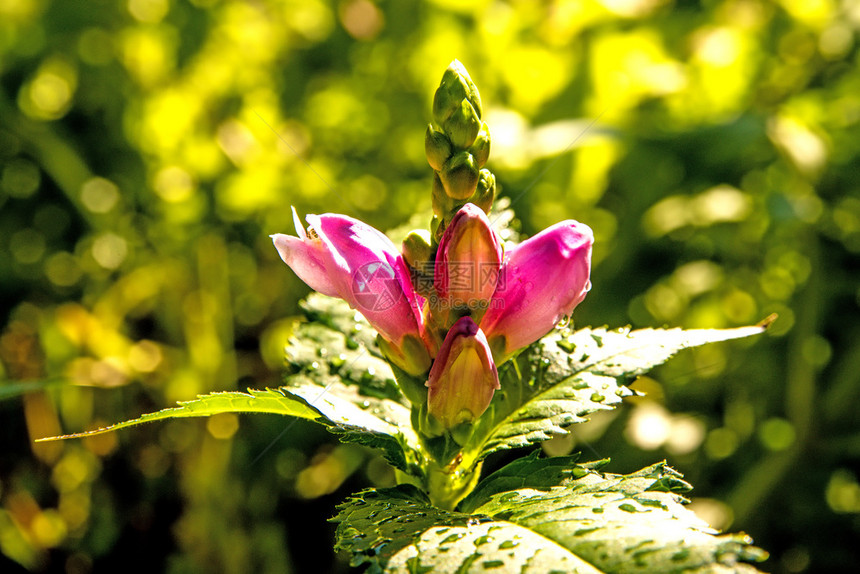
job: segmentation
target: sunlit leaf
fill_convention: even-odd
[[[420,474],[416,466],[420,456],[418,440],[409,424],[409,409],[392,401],[359,395],[355,388],[336,383],[322,388],[298,375],[289,386],[276,389],[218,392],[200,396],[193,400],[180,402],[179,406],[143,415],[137,418],[94,430],[40,439],[41,441],[87,437],[160,420],[195,417],[204,417],[222,413],[265,413],[291,416],[319,422],[341,436],[343,441],[354,442],[381,449],[387,460],[402,470]]]
[[[633,392],[624,386],[638,376],[663,363],[680,350],[705,344],[750,336],[763,332],[765,326],[753,326],[735,329],[721,330],[711,329],[685,330],[677,329],[609,330],[605,328],[553,332],[500,370],[501,388],[464,448],[464,464],[469,465],[499,450],[520,447],[567,433],[568,426],[585,420],[586,415],[601,410],[612,409]]]
[[[575,465],[575,457],[538,459],[535,453],[487,477],[459,507],[470,511],[444,511],[430,505],[424,495],[411,487],[363,491],[339,506],[337,537],[339,547],[353,553],[353,565],[370,564],[369,572],[455,572],[489,570],[527,572],[635,573],[640,572],[756,572],[753,567],[742,562],[762,560],[767,554],[753,546],[747,535],[720,535],[683,506],[684,499],[675,492],[690,488],[675,471],[661,463],[628,475],[603,474],[589,465]]]

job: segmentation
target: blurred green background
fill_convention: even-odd
[[[371,0],[0,0],[0,570],[79,574],[128,568],[158,572],[349,572],[347,557],[333,554],[330,517],[342,496],[361,487],[392,485],[393,473],[379,457],[355,445],[342,445],[312,424],[259,415],[174,421],[84,440],[34,445],[33,438],[94,428],[213,391],[278,385],[282,348],[308,289],[280,262],[267,234],[292,231],[290,204],[301,213],[341,212],[386,230],[429,208],[430,171],[422,147],[433,91],[450,60],[461,59],[480,88],[493,138],[490,166],[528,234],[567,217],[584,221],[596,230],[594,289],[576,312],[577,325],[732,327],[780,314],[767,336],[688,352],[635,385],[649,394],[546,445],[551,454],[583,449],[585,459],[612,456],[609,472],[630,472],[665,457],[693,483],[693,509],[717,527],[745,531],[773,554],[763,569],[774,572],[852,571],[860,561],[860,413],[860,85],[858,0],[616,0],[375,2]]]

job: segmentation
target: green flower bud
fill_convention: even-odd
[[[445,71],[439,87],[434,94],[433,109],[434,118],[439,125],[443,125],[446,119],[461,106],[462,100],[467,99],[480,119],[482,112],[482,106],[479,93],[466,70],[458,60],[454,60]]]
[[[435,130],[432,125],[428,125],[425,137],[425,152],[430,166],[436,171],[440,171],[445,163],[450,157],[452,153],[452,147],[448,138],[443,132]]]
[[[496,186],[494,174],[485,168],[479,171],[479,179],[475,193],[470,199],[469,202],[474,204],[479,207],[488,215],[491,210],[495,197]]]
[[[483,168],[488,160],[490,152],[490,139],[489,130],[487,124],[484,122],[474,142],[471,146],[468,151],[475,157],[475,161],[478,168]]]
[[[479,177],[479,173],[473,156],[469,152],[463,151],[454,155],[448,160],[439,174],[441,181],[448,196],[454,199],[462,201],[467,199],[473,195],[477,187]]]
[[[402,254],[407,264],[411,267],[417,269],[421,269],[425,263],[431,259],[433,255],[433,250],[431,246],[431,236],[429,230],[419,229],[409,233],[403,241],[402,246]]]
[[[482,104],[479,92],[477,87],[466,70],[462,63],[455,59],[449,66],[448,70],[454,69],[459,75],[466,86],[467,94],[466,96],[479,115],[479,119],[482,115]]]
[[[455,147],[461,149],[467,148],[474,143],[481,128],[481,121],[479,115],[472,105],[467,99],[463,99],[458,106],[456,106],[446,120],[440,124]]]

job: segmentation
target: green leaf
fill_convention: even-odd
[[[431,506],[423,494],[411,487],[362,491],[341,505],[337,517],[337,547],[353,552],[353,566],[369,563],[371,572],[452,572],[486,570],[528,572],[571,572],[600,573],[757,571],[741,561],[757,561],[767,557],[744,535],[720,535],[683,506],[684,499],[673,491],[689,487],[676,472],[661,463],[629,475],[602,474],[589,465],[575,465],[575,457],[538,459],[536,454],[515,462],[486,478],[460,506],[460,511],[447,511]]]
[[[292,373],[285,378],[285,386],[276,389],[218,392],[200,396],[196,399],[179,403],[179,407],[169,408],[100,429],[39,440],[52,440],[90,436],[155,421],[175,418],[200,417],[229,412],[240,413],[266,413],[293,416],[318,422],[326,426],[344,441],[353,442],[380,449],[388,461],[397,468],[419,478],[423,477],[425,456],[420,442],[412,427],[410,408],[404,404],[390,367],[381,357],[375,342],[376,333],[363,318],[340,300],[313,294],[304,305],[311,322],[298,325],[287,348],[287,362]]]
[[[585,416],[596,411],[611,409],[618,405],[624,397],[633,394],[625,385],[638,376],[663,363],[680,350],[709,343],[750,336],[764,331],[764,325],[724,330],[709,329],[687,330],[676,329],[610,330],[603,328],[553,332],[500,368],[501,390],[497,392],[488,410],[476,426],[464,449],[463,464],[471,466],[488,455],[499,450],[521,447],[565,433],[568,426],[585,420]]]
[[[194,400],[179,402],[178,406],[143,415],[138,418],[93,430],[61,436],[38,439],[37,442],[91,436],[165,419],[211,416],[217,414],[229,412],[260,413],[270,413],[295,416],[307,419],[316,419],[323,415],[298,396],[280,389],[251,390],[247,392],[229,391],[200,395]]]
[[[327,387],[321,387],[299,375],[290,380],[290,386],[276,389],[218,392],[200,396],[196,399],[179,403],[178,407],[166,409],[99,429],[55,437],[43,438],[38,441],[86,437],[165,419],[211,416],[222,413],[266,413],[293,416],[318,422],[340,435],[342,440],[380,448],[389,462],[406,472],[420,476],[421,453],[418,439],[409,423],[410,412],[406,407],[392,401],[360,395],[357,389],[340,383],[333,383]]]

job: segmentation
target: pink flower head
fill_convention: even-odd
[[[567,220],[554,225],[518,245],[509,252],[502,266],[497,286],[488,310],[480,324],[494,352],[496,361],[500,364],[518,350],[534,342],[550,331],[564,316],[568,316],[583,299],[590,288],[590,270],[593,233],[587,225],[571,220]]]
[[[450,429],[461,423],[472,421],[484,413],[490,403],[495,391],[500,388],[498,374],[486,337],[476,323],[470,317],[466,316],[459,319],[448,332],[430,371],[427,386],[429,387],[428,410],[446,429]]]
[[[404,347],[415,350],[415,340],[423,340],[423,317],[409,277],[409,272],[398,250],[387,236],[361,221],[343,215],[327,214],[306,216],[309,226],[307,234],[293,209],[294,220],[298,237],[276,234],[271,236],[282,259],[309,286],[320,293],[341,298],[357,309],[390,345],[385,346],[396,355],[390,359],[412,374],[426,372],[430,359],[423,345],[416,346],[424,351],[422,356],[402,357]],[[413,339],[412,344],[407,344],[406,338]]]
[[[485,212],[474,204],[466,203],[454,216],[440,240],[435,262],[434,285],[441,306],[446,311],[457,311],[448,322],[452,323],[457,315],[470,314],[475,321],[480,321],[495,290],[503,255],[501,242],[497,234],[491,227]]]

